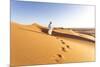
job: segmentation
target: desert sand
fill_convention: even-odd
[[[11,66],[22,66],[29,65],[46,64],[55,64],[64,63],[81,62],[88,62],[95,61],[95,38],[94,36],[82,33],[80,33],[71,29],[54,29],[53,32],[52,36],[48,35],[47,32],[48,31],[47,27],[44,27],[40,25],[35,23],[31,25],[26,25],[18,24],[15,22],[11,22],[11,57]]]

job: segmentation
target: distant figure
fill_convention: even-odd
[[[53,29],[51,20],[48,26],[48,34],[51,35],[52,35],[52,31]]]

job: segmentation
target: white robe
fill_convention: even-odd
[[[49,23],[48,28],[48,34],[51,35],[52,35],[53,28],[51,23],[50,25]]]

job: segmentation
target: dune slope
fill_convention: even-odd
[[[14,23],[11,23],[11,65],[17,66],[28,65],[45,64],[51,64],[62,63],[79,62],[91,61],[95,61],[95,44],[94,37],[87,35],[83,34],[80,36],[76,34],[80,34],[78,33],[77,33],[73,31],[73,32],[69,30],[66,31],[66,32],[59,30],[55,30],[53,31],[53,35],[51,36],[47,34],[47,28],[45,27],[43,27],[37,24],[27,25],[22,25]]]

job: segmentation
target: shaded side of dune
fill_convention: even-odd
[[[59,32],[53,31],[52,34],[53,36],[66,37],[75,39],[84,40],[92,42],[96,42],[93,40],[89,39],[77,36],[69,34]],[[48,29],[43,28],[42,30],[44,33],[48,33]]]

